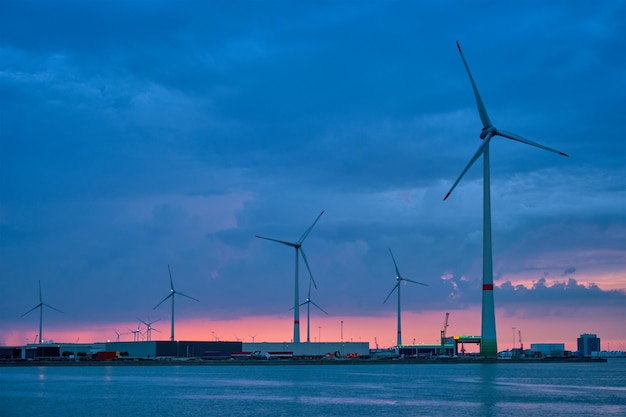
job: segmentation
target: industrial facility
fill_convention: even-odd
[[[123,342],[113,341],[98,343],[47,343],[29,344],[22,346],[0,346],[0,361],[55,361],[142,360],[287,360],[291,359],[308,360],[391,359],[432,359],[481,358],[479,354],[466,354],[464,345],[471,344],[479,345],[481,341],[480,336],[445,336],[442,330],[442,342],[438,344],[407,344],[385,349],[370,349],[368,342],[317,342],[313,343],[271,342],[215,341],[141,341]],[[530,349],[518,348],[500,352],[498,359],[584,358],[608,356],[615,357],[623,356],[623,352],[615,352],[611,355],[604,355],[600,348],[600,339],[594,334],[582,334],[577,340],[579,348],[577,352],[566,351],[564,343],[532,343]]]

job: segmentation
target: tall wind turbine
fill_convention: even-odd
[[[170,266],[168,263],[168,268],[170,283],[170,294],[165,297],[161,302],[156,305],[153,309],[155,309],[165,301],[169,298],[171,298],[171,336],[170,341],[175,341],[174,334],[174,324],[175,320],[174,307],[174,297],[177,293],[182,296],[199,302],[199,300],[183,293],[175,290],[174,287],[171,272]]]
[[[401,321],[401,303],[400,290],[402,281],[405,281],[425,286],[429,286],[423,283],[412,280],[404,277],[400,274],[396,261],[390,248],[389,249],[394,265],[396,274],[396,278],[397,282],[387,297],[385,298],[384,303],[385,303],[397,288],[397,293],[398,301],[397,305],[398,309],[397,318],[397,346],[402,346]]]
[[[309,281],[309,285],[307,298],[304,302],[300,304],[300,306],[307,305],[307,343],[311,342],[310,341],[310,305],[313,304],[314,306],[325,314],[327,315],[329,314],[316,303],[311,299],[311,284],[315,284],[312,275]]]
[[[483,159],[483,273],[482,300],[482,320],[480,354],[485,357],[497,357],[497,348],[493,286],[491,227],[490,180],[489,145],[492,138],[498,136],[537,147],[552,152],[565,156],[569,156],[562,152],[526,139],[514,133],[496,129],[490,120],[458,41],[457,46],[470,80],[474,94],[479,114],[483,126],[480,136],[483,142],[445,196],[444,200],[447,199],[465,174],[477,159],[482,155]]]
[[[41,283],[39,279],[39,304],[38,304],[30,310],[23,314],[21,317],[23,317],[28,314],[34,310],[38,308],[40,309],[39,322],[39,344],[43,344],[44,340],[42,332],[43,310],[44,306],[48,307],[58,312],[62,313],[64,312],[50,305],[43,302],[42,299]]]
[[[295,278],[294,301],[294,328],[293,343],[300,343],[299,311],[299,253],[301,254],[311,278],[313,277],[305,254],[301,247],[303,242],[306,238],[324,212],[323,210],[313,223],[303,234],[297,242],[290,242],[259,236],[255,237],[276,242],[295,248]],[[314,281],[313,282],[316,288],[317,288]]]

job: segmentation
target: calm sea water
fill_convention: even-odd
[[[0,367],[0,416],[44,416],[48,417],[89,416],[273,416],[383,416],[391,415],[414,416],[598,416],[626,416],[626,359],[615,359],[605,363],[582,363],[394,365],[215,366],[138,366],[32,367]]]

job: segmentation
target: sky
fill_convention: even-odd
[[[626,349],[626,54],[626,6],[623,1],[590,2],[336,1],[292,2],[110,1],[106,2],[3,0],[0,11],[0,344],[22,344],[38,337],[38,311],[21,316],[39,303],[38,280],[46,303],[64,312],[44,308],[44,339],[59,341],[106,341],[137,327],[138,319],[157,320],[152,339],[169,340],[170,301],[154,308],[169,292],[168,264],[177,290],[201,301],[176,296],[176,338],[198,340],[291,341],[293,335],[294,249],[255,235],[295,242],[325,211],[302,245],[318,287],[310,297],[329,314],[311,309],[310,341],[368,341],[371,347],[395,345],[397,297],[383,302],[397,281],[389,247],[403,276],[429,285],[402,284],[403,342],[437,343],[446,312],[450,313],[448,334],[479,335],[482,269],[482,162],[475,163],[446,202],[444,196],[480,145],[480,123],[471,86],[456,45],[458,39],[494,126],[567,153],[568,158],[498,136],[490,142],[495,300],[499,350],[522,343],[564,343],[572,351],[581,333],[597,333],[605,349]],[[305,302],[310,278],[301,261],[299,300]],[[307,338],[306,307],[301,308],[301,340]]]

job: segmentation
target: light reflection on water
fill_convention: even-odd
[[[180,417],[201,415],[308,416],[352,416],[379,415],[389,413],[408,415],[444,416],[468,414],[487,416],[521,416],[536,415],[567,416],[626,415],[626,360],[615,359],[607,363],[535,364],[356,365],[336,366],[144,366],[0,367],[0,416],[151,416],[175,415]]]

